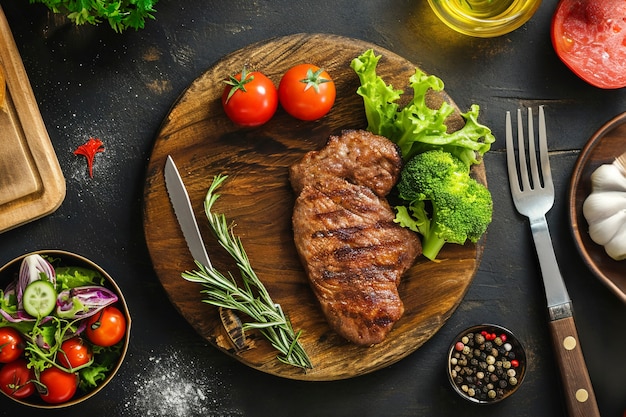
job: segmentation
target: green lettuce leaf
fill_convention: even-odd
[[[460,113],[466,123],[462,128],[452,133],[447,132],[446,119],[456,110],[451,104],[444,101],[439,109],[432,109],[426,105],[426,95],[429,90],[442,91],[444,87],[443,81],[435,76],[426,74],[417,68],[409,80],[414,95],[409,103],[401,108],[397,102],[402,97],[403,91],[394,89],[392,85],[388,85],[375,71],[381,57],[374,54],[371,48],[352,61],[350,65],[359,77],[361,84],[357,92],[363,99],[369,131],[386,137],[399,146],[404,160],[407,161],[417,154],[434,149],[442,149],[453,154],[469,165],[480,163],[484,153],[488,151],[495,138],[488,127],[478,122],[479,106],[474,104],[467,113]]]
[[[72,266],[68,267],[55,267],[57,283],[57,292],[73,288],[91,285],[103,285],[105,281],[103,276],[95,270],[79,267]]]

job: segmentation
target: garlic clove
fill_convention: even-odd
[[[593,192],[602,191],[617,191],[626,192],[626,178],[615,164],[605,164],[598,167],[591,175],[591,184]]]
[[[596,243],[603,246],[613,239],[626,221],[626,210],[621,210],[605,219],[589,224],[589,234],[592,240]]]
[[[610,191],[599,193],[592,193],[585,200],[582,207],[583,215],[589,224],[602,220],[612,215],[621,210],[626,210],[626,192]]]
[[[618,261],[626,259],[626,223],[621,226],[613,238],[604,246],[606,253],[613,259]]]

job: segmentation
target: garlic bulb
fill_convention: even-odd
[[[603,246],[610,257],[616,260],[626,259],[626,176],[617,160],[614,164],[603,164],[595,170],[591,176],[592,191],[583,204],[583,214],[589,225],[589,235],[594,242]]]

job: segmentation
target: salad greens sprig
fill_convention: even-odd
[[[231,273],[225,275],[210,265],[206,265],[196,262],[198,270],[183,272],[182,277],[189,281],[199,283],[205,288],[201,291],[206,295],[205,303],[238,311],[246,315],[251,320],[243,323],[244,330],[253,329],[258,329],[274,348],[280,352],[278,359],[284,363],[305,369],[311,369],[313,364],[299,341],[301,331],[295,332],[289,320],[284,313],[280,305],[273,301],[265,287],[256,274],[251,265],[240,238],[235,235],[233,229],[228,223],[224,214],[216,214],[211,211],[214,203],[220,197],[215,192],[228,176],[218,175],[214,179],[207,193],[204,204],[205,212],[214,234],[220,244],[236,262],[242,281],[241,287]]]
[[[362,82],[357,92],[363,99],[369,131],[383,136],[395,143],[401,148],[403,160],[407,161],[417,154],[429,150],[442,149],[456,156],[468,165],[480,163],[483,154],[488,151],[495,138],[488,127],[478,122],[479,106],[474,104],[467,113],[460,113],[466,124],[455,132],[447,133],[446,119],[456,110],[451,104],[444,101],[439,109],[431,109],[426,103],[427,90],[442,91],[444,87],[443,81],[434,75],[427,75],[418,68],[409,79],[410,84],[413,89],[413,97],[408,104],[400,108],[397,102],[401,98],[403,91],[394,89],[392,85],[388,85],[376,72],[377,65],[380,58],[370,49],[352,61],[351,66]]]
[[[42,324],[39,318],[35,323],[31,331],[31,338],[26,344],[25,351],[27,352],[31,368],[43,373],[46,368],[53,366],[61,367],[56,362],[56,358],[59,353],[62,343],[68,336],[76,333],[77,329],[77,320],[66,320],[51,316],[50,317],[47,324]],[[91,365],[93,362],[93,358],[86,365],[72,369],[76,371]]]

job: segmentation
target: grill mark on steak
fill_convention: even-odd
[[[364,131],[346,131],[340,136],[332,136],[325,147],[318,151],[309,152],[297,163],[290,167],[290,180],[297,195],[293,215],[294,241],[310,283],[331,328],[348,340],[359,345],[369,345],[381,342],[405,311],[397,290],[402,275],[421,252],[420,241],[414,233],[393,223],[395,215],[385,197],[397,180],[402,164],[398,148],[387,139]]]

